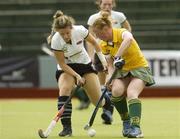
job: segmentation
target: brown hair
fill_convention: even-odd
[[[95,3],[100,9],[100,6],[102,2],[102,0],[96,0]],[[113,8],[116,7],[116,2],[117,1],[113,0],[112,1]]]
[[[49,45],[51,42],[51,40],[53,36],[57,29],[61,29],[65,28],[69,26],[69,27],[73,27],[72,26],[75,22],[73,18],[69,16],[65,15],[64,14],[61,10],[58,10],[53,16],[53,21],[51,34],[52,35],[48,36],[47,41]]]
[[[109,17],[110,17],[109,13],[105,11],[102,11],[101,13],[101,17],[95,20],[95,21],[92,26],[94,27],[92,28],[96,28],[101,29],[105,26],[111,27],[112,25],[111,21]]]

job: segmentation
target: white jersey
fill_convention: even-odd
[[[112,22],[112,26],[116,28],[121,28],[122,27],[121,24],[126,20],[126,16],[121,12],[113,11],[112,9],[111,14]],[[88,20],[87,24],[90,26],[92,26],[95,21],[96,20],[101,17],[101,15],[99,11],[98,13],[91,15]]]
[[[79,25],[74,25],[72,29],[71,36],[71,44],[65,42],[64,40],[58,32],[56,32],[52,38],[51,45],[51,49],[57,51],[63,51],[64,53],[65,59],[65,63],[67,64],[76,63],[87,64],[91,62],[91,60],[85,49],[84,43],[84,39],[87,37],[89,32],[88,31],[84,26]],[[58,65],[58,69],[61,69],[60,65]]]

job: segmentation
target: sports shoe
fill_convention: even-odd
[[[103,124],[107,124],[107,125],[111,124],[113,120],[111,112],[109,110],[103,109],[103,114],[102,112],[101,117],[103,120]]]
[[[59,134],[60,137],[67,137],[72,136],[72,130],[71,126],[67,125],[66,124],[63,128],[63,129]]]
[[[123,121],[123,128],[122,133],[124,137],[127,137],[130,131],[131,127],[131,125],[130,120],[127,120]]]
[[[143,134],[140,128],[136,126],[131,126],[130,131],[127,137],[130,138],[143,138]]]

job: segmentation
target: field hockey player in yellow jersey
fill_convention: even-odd
[[[125,28],[131,32],[131,26],[124,13],[123,13],[119,11],[120,9],[118,8],[118,11],[116,11],[112,10],[116,7],[116,0],[95,0],[99,10],[97,13],[91,15],[88,20],[87,25],[88,23],[90,33],[91,33],[96,37],[93,32],[92,27],[93,24],[95,20],[99,18],[104,11],[106,11],[111,19],[112,25],[113,27],[118,28]],[[105,88],[106,75],[108,75],[104,71],[103,67],[99,59],[96,54],[95,52],[94,54],[93,48],[88,42],[87,45],[87,50],[92,59],[95,68],[98,72],[98,77],[101,84],[102,93]],[[103,113],[101,115],[102,119],[104,124],[111,124],[113,121],[113,111],[114,107],[112,104],[110,111],[105,111],[107,110],[103,109]],[[127,122],[127,119],[122,119],[123,121],[123,131],[126,135],[125,131],[126,132],[129,126],[129,122]],[[127,108],[127,103],[125,99],[123,99],[122,102],[121,106],[124,112],[126,112],[129,110],[125,111],[125,109],[128,109],[124,107],[126,106]],[[108,93],[111,96],[112,93],[109,90]],[[99,42],[99,39],[96,40]]]
[[[102,17],[96,20],[93,25],[93,30],[97,37],[102,40],[101,42],[102,52],[106,55],[106,59],[113,58],[109,64],[114,66],[109,66],[108,71],[111,75],[115,67],[119,69],[113,81],[112,82],[110,87],[112,91],[112,97],[111,99],[118,112],[122,116],[122,109],[120,109],[121,101],[125,96],[125,91],[127,94],[129,112],[129,115],[124,114],[124,117],[128,119],[129,116],[131,123],[128,134],[124,135],[130,138],[137,138],[144,137],[140,127],[141,113],[141,102],[138,97],[144,88],[145,86],[149,86],[155,83],[150,70],[148,66],[148,62],[143,55],[136,41],[131,33],[125,29],[120,29],[112,28],[111,22],[108,18],[107,14],[102,14]]]

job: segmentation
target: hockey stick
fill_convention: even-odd
[[[96,105],[96,107],[95,107],[93,112],[88,123],[88,125],[87,123],[84,127],[85,130],[89,130],[90,128],[93,124],[97,113],[101,102],[103,100],[104,96],[108,90],[107,85],[109,85],[112,81],[118,70],[119,69],[115,69],[112,75],[111,76],[111,77],[108,81],[104,90],[101,96]]]
[[[41,138],[47,138],[55,126],[57,122],[58,122],[64,111],[66,107],[71,100],[74,94],[81,86],[80,85],[76,85],[78,86],[73,90],[71,94],[67,100],[58,112],[51,122],[46,130],[44,131],[41,129],[38,130],[38,133]]]

